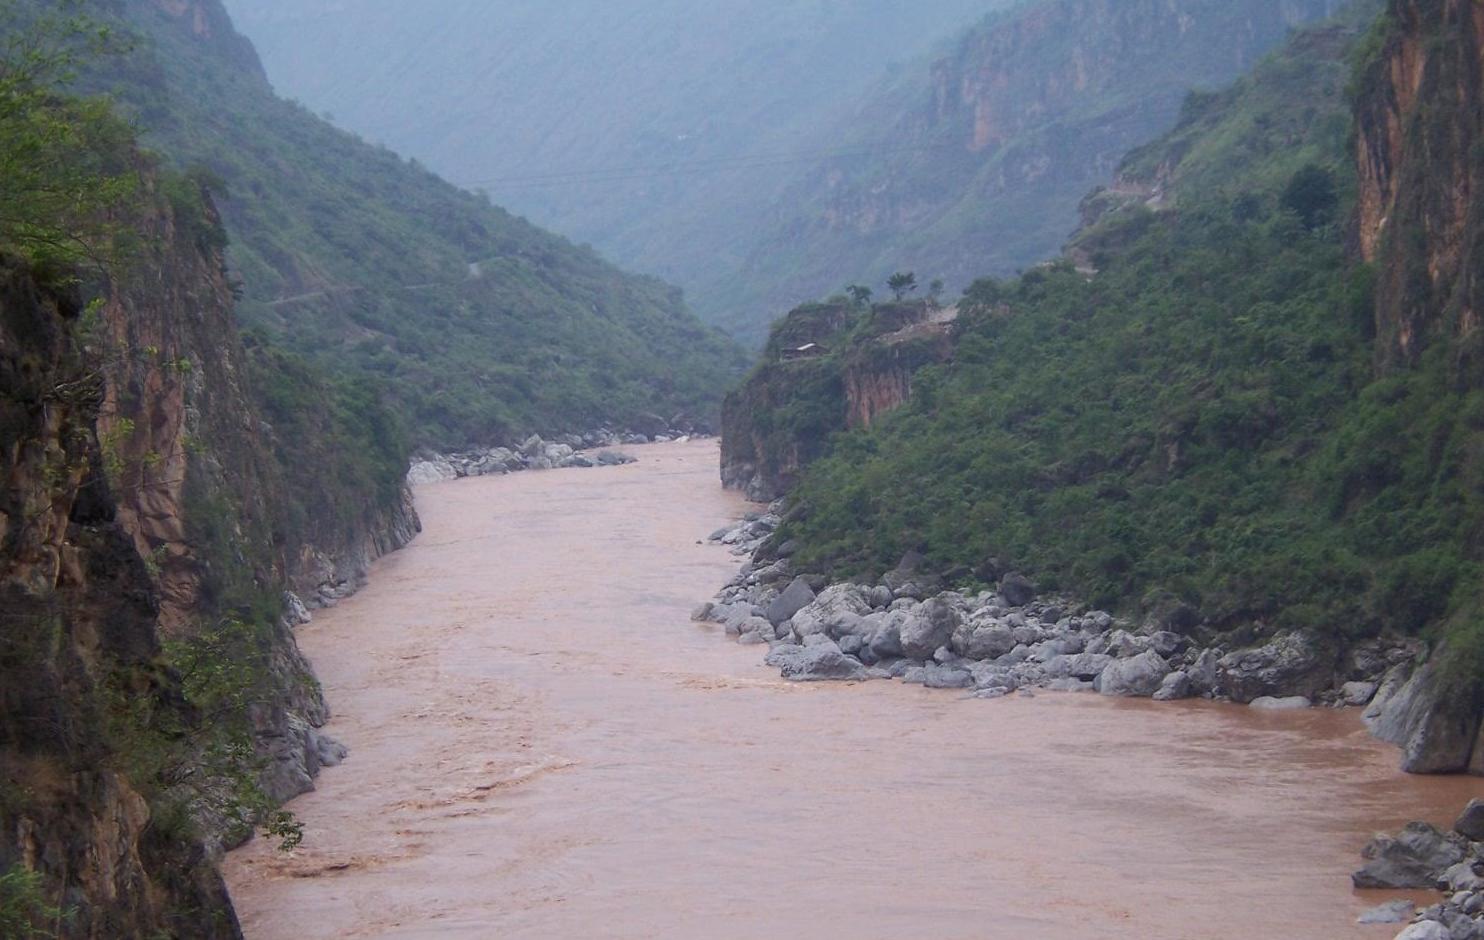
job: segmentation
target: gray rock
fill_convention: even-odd
[[[597,465],[606,467],[632,464],[637,462],[637,458],[622,452],[607,450],[599,452],[596,456]]]
[[[1427,920],[1411,925],[1396,936],[1395,940],[1452,940],[1452,935],[1448,928],[1436,921]]]
[[[1101,674],[1112,661],[1112,657],[1103,654],[1083,652],[1083,653],[1054,657],[1045,663],[1046,674],[1055,678],[1073,678],[1085,681],[1091,681]]]
[[[794,631],[802,636],[814,633],[838,636],[851,631],[864,615],[871,613],[870,606],[863,597],[863,591],[859,586],[851,584],[836,584],[825,588],[814,601],[795,613],[790,622]]]
[[[1395,838],[1384,834],[1376,835],[1361,853],[1368,862],[1351,876],[1355,888],[1386,888],[1391,889],[1434,888],[1448,869],[1464,860],[1468,852],[1468,840],[1455,834],[1445,834],[1423,822],[1409,823]]]
[[[816,600],[815,592],[803,578],[795,578],[788,586],[765,610],[765,617],[776,626],[791,620],[796,614]]]
[[[1378,684],[1374,682],[1364,681],[1351,681],[1343,684],[1341,688],[1341,700],[1345,705],[1353,707],[1362,707],[1368,704],[1376,692]]]
[[[282,596],[283,610],[283,617],[290,627],[302,626],[312,622],[312,615],[307,607],[299,597],[294,592],[284,592]]]
[[[810,646],[776,646],[771,649],[765,660],[768,664],[780,669],[782,677],[791,681],[835,681],[862,680],[868,678],[866,667],[857,660],[845,655],[833,643]]]
[[[867,642],[872,653],[881,659],[895,658],[904,656],[900,633],[900,626],[906,615],[896,612],[883,615],[881,622]]]
[[[1325,649],[1307,634],[1287,633],[1276,637],[1264,646],[1236,651],[1221,658],[1217,667],[1217,690],[1241,704],[1261,697],[1303,696],[1310,698],[1332,685],[1337,657],[1333,652]]]
[[[1301,710],[1312,708],[1311,700],[1302,696],[1289,696],[1283,697],[1265,696],[1255,699],[1249,703],[1249,707],[1260,710],[1275,711]]]
[[[1035,585],[1021,574],[1012,572],[1001,579],[999,586],[999,592],[1009,605],[1015,607],[1024,607],[1036,598],[1036,590]]]
[[[1099,675],[1096,681],[1096,688],[1102,694],[1111,696],[1138,697],[1152,696],[1161,686],[1164,679],[1171,671],[1167,661],[1151,650],[1128,659],[1118,660],[1109,663]]]
[[[889,606],[893,600],[893,594],[890,588],[884,584],[872,587],[868,592],[867,599],[871,606],[876,609],[883,609]]]
[[[1389,924],[1406,922],[1412,918],[1416,910],[1416,904],[1409,900],[1397,900],[1384,903],[1361,914],[1357,920],[1358,924]]]
[[[706,622],[711,620],[714,611],[716,607],[715,603],[708,602],[700,605],[693,609],[691,613],[691,620],[695,622]]]
[[[932,657],[938,648],[948,644],[955,630],[961,622],[961,616],[954,607],[935,598],[925,602],[910,612],[901,624],[899,632],[903,654],[913,659],[927,659]]]
[[[1454,830],[1470,840],[1478,842],[1484,842],[1484,800],[1474,798],[1468,803],[1454,824]]]
[[[841,637],[838,643],[840,650],[848,655],[859,656],[865,646],[863,639],[860,636],[849,635]]]
[[[1070,692],[1086,692],[1094,690],[1094,682],[1068,677],[1051,679],[1044,683],[1043,687],[1049,691]]]
[[[1181,670],[1169,674],[1163,679],[1159,688],[1153,695],[1153,699],[1157,701],[1171,701],[1189,698],[1191,694],[1191,681],[1189,675]]]
[[[1414,773],[1456,773],[1468,769],[1472,753],[1481,729],[1480,716],[1469,697],[1449,694],[1438,663],[1446,658],[1446,652],[1441,650],[1398,687],[1398,672],[1389,673],[1363,716],[1372,733],[1383,740],[1399,745],[1403,750],[1402,770]]]
[[[1439,884],[1446,885],[1448,890],[1455,892],[1474,892],[1484,889],[1484,878],[1479,875],[1475,869],[1475,863],[1471,860],[1466,860],[1449,867],[1443,872],[1439,880]]]
[[[1018,645],[1013,632],[1008,627],[998,624],[990,624],[976,627],[971,631],[959,652],[968,658],[983,660],[993,660],[1008,653]],[[955,635],[964,632],[960,630]]]
[[[1019,687],[1019,680],[1009,668],[991,663],[975,663],[969,668],[976,687],[980,689],[999,688],[1012,691]]]
[[[1221,653],[1213,649],[1202,650],[1194,662],[1186,671],[1190,677],[1192,695],[1207,696],[1215,694],[1217,683],[1217,668]]]
[[[1149,635],[1148,639],[1150,648],[1167,660],[1180,654],[1190,647],[1190,641],[1182,635],[1169,631],[1159,631]]]
[[[925,668],[924,685],[929,688],[952,689],[967,688],[974,685],[974,679],[970,671],[959,666],[950,664],[931,664]]]
[[[739,645],[747,646],[768,644],[771,639],[756,631],[752,631],[741,635],[738,639]]]

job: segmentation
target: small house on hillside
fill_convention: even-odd
[[[801,346],[784,350],[782,356],[783,361],[795,361],[819,358],[826,354],[827,350],[818,343],[808,343]]]

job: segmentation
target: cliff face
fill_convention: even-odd
[[[921,303],[882,304],[865,310],[843,302],[801,306],[774,327],[761,364],[723,403],[721,476],[725,487],[742,490],[753,500],[770,501],[790,490],[806,466],[825,453],[828,436],[840,430],[868,427],[876,419],[906,402],[911,395],[913,375],[926,365],[947,361],[953,353],[949,333],[956,311],[942,311]]]
[[[152,823],[152,810],[131,773],[131,756],[116,731],[121,698],[186,722],[190,717],[173,682],[161,667],[160,605],[154,583],[108,477],[108,455],[95,427],[106,396],[96,365],[81,353],[81,311],[76,297],[38,287],[28,272],[7,260],[0,272],[0,457],[4,460],[0,508],[0,612],[5,627],[0,646],[0,774],[6,785],[0,800],[0,869],[21,865],[40,875],[44,896],[56,907],[76,910],[59,935],[69,937],[146,936],[162,929],[178,936],[233,937],[239,934],[222,884],[198,840],[175,835]]]
[[[63,936],[236,936],[236,925],[213,862],[219,847],[245,838],[261,811],[309,788],[321,764],[344,753],[317,731],[329,713],[291,631],[301,612],[283,601],[286,587],[302,587],[310,600],[330,601],[359,585],[371,560],[406,543],[418,526],[405,488],[386,494],[342,482],[348,457],[311,440],[298,449],[260,417],[258,375],[236,331],[217,215],[204,195],[179,179],[164,183],[145,170],[143,207],[129,223],[139,245],[95,290],[103,299],[83,310],[78,287],[48,287],[16,261],[0,267],[0,610],[0,717],[0,872],[18,864],[40,875],[42,897],[77,914],[63,928]],[[312,459],[329,495],[304,494],[295,481],[293,459]],[[223,762],[220,748],[239,744],[251,754]]]
[[[1484,6],[1470,0],[1394,0],[1378,33],[1379,47],[1360,75],[1356,141],[1359,172],[1359,233],[1363,257],[1377,263],[1377,361],[1384,370],[1416,362],[1432,343],[1448,343],[1462,381],[1475,386],[1484,378],[1484,353],[1479,336],[1480,314],[1484,307],[1484,237],[1484,162],[1479,151],[1484,122]]]

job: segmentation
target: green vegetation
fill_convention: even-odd
[[[1354,203],[1346,93],[1349,50],[1364,30],[1355,22],[1304,34],[1227,93],[1193,97],[1176,132],[1130,157],[1125,180],[1163,174],[1174,209],[1155,213],[1136,200],[1109,209],[1075,244],[1101,269],[1091,279],[1063,261],[1008,281],[982,280],[965,293],[954,364],[920,373],[910,404],[871,430],[836,437],[830,455],[808,470],[794,497],[799,508],[779,537],[799,540],[801,564],[839,574],[878,574],[912,548],[944,567],[1027,570],[1045,586],[1131,613],[1151,613],[1173,599],[1191,605],[1220,627],[1307,627],[1352,640],[1388,629],[1451,639],[1454,668],[1468,676],[1484,675],[1479,613],[1484,579],[1484,390],[1452,381],[1446,349],[1434,349],[1417,368],[1376,379],[1373,367],[1373,272],[1346,254],[1344,225]]]
[[[131,204],[138,186],[131,130],[114,117],[108,102],[60,96],[55,89],[70,78],[78,55],[97,55],[109,50],[109,33],[91,27],[85,20],[48,13],[33,15],[8,1],[0,5],[0,159],[0,244],[36,265],[57,268],[110,261],[116,257],[122,232],[115,213]]]
[[[0,873],[0,936],[17,940],[49,938],[56,936],[56,928],[66,917],[65,912],[48,902],[44,894],[41,875],[18,865]]]
[[[94,15],[134,37],[134,51],[85,75],[87,87],[108,94],[175,166],[206,186],[223,213],[233,275],[241,284],[240,317],[270,340],[327,372],[369,384],[380,392],[417,444],[447,446],[498,441],[529,431],[582,430],[604,423],[622,424],[645,412],[708,418],[718,404],[721,388],[742,369],[740,354],[724,337],[698,323],[686,310],[678,291],[656,280],[623,274],[588,250],[551,235],[383,149],[371,146],[273,94],[252,53],[212,2],[212,32],[202,35],[155,4],[128,4],[121,15],[95,2]]]

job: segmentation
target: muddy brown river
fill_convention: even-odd
[[[635,448],[640,463],[622,468],[541,472],[432,485],[417,493],[426,531],[411,547],[378,563],[370,587],[300,631],[337,715],[328,730],[351,748],[351,757],[290,806],[305,824],[305,845],[286,856],[261,839],[230,855],[226,874],[249,939],[389,937],[524,938],[1167,938],[1171,940],[1392,937],[1397,927],[1356,927],[1356,914],[1389,896],[1351,891],[1348,876],[1369,833],[1417,818],[1449,822],[1480,781],[1401,775],[1395,750],[1369,739],[1354,712],[1267,713],[1206,703],[1166,704],[1051,693],[989,701],[894,683],[795,685],[779,680],[758,649],[738,647],[687,614],[734,573],[738,559],[700,539],[747,507],[718,487],[714,441]]]

